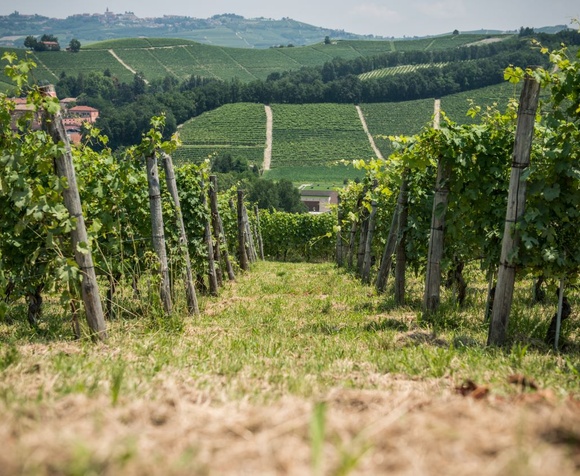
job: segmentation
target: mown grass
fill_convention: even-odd
[[[554,306],[530,306],[526,288],[519,289],[510,327],[510,345],[505,348],[485,347],[487,324],[483,320],[485,284],[471,286],[466,309],[459,309],[453,304],[451,293],[445,296],[441,312],[427,319],[420,312],[420,282],[413,283],[410,306],[395,309],[390,296],[377,296],[372,287],[362,286],[351,275],[328,264],[310,264],[265,262],[255,264],[251,272],[223,289],[220,298],[202,298],[202,316],[186,317],[183,303],[177,305],[176,315],[166,318],[152,307],[128,302],[130,298],[119,298],[122,317],[109,322],[109,339],[106,345],[94,345],[88,340],[74,342],[60,315],[49,307],[39,328],[32,331],[20,316],[24,306],[13,309],[7,322],[0,323],[0,338],[3,344],[0,354],[0,401],[9,406],[18,406],[32,397],[35,401],[53,400],[74,392],[94,397],[105,395],[114,405],[133,398],[151,395],[158,380],[170,375],[194,381],[197,388],[220,400],[249,399],[256,402],[269,402],[286,395],[314,398],[334,387],[367,389],[374,388],[373,375],[399,374],[418,379],[449,378],[457,382],[467,379],[494,386],[500,393],[516,392],[505,380],[512,373],[522,373],[561,395],[580,391],[580,361],[578,323],[573,320],[563,328],[568,347],[558,355],[541,341]],[[573,309],[577,308],[578,294],[574,291],[570,297]]]

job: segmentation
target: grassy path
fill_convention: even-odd
[[[453,311],[434,325],[425,325],[414,308],[393,310],[389,301],[328,264],[299,264],[262,262],[223,290],[221,297],[201,299],[203,314],[198,318],[128,317],[135,302],[123,301],[126,316],[109,324],[111,339],[106,345],[73,342],[51,331],[55,323],[48,323],[45,332],[32,336],[20,322],[0,323],[0,404],[1,474],[214,474],[312,474],[312,459],[323,465],[320,474],[381,474],[566,475],[580,472],[580,413],[577,353],[559,356],[519,345],[510,350],[484,349],[485,331],[479,317]],[[507,382],[512,374],[522,374],[535,380],[538,390]],[[474,288],[468,300],[478,302],[480,289]]]

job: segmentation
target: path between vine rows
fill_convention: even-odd
[[[60,383],[56,374],[51,380],[44,377],[44,359],[51,355],[69,356],[84,352],[77,343],[53,342],[47,345],[31,344],[19,349],[23,355],[35,358],[39,363],[0,374],[13,389],[25,389],[30,400],[15,411],[7,411],[5,401],[0,398],[0,474],[64,474],[59,468],[84,468],[87,462],[99,471],[90,474],[167,475],[312,475],[309,428],[315,401],[291,395],[263,404],[243,398],[234,400],[207,392],[185,373],[161,372],[144,396],[112,405],[108,396],[91,396],[86,393],[73,393],[46,403],[34,404],[40,389],[47,394]],[[548,390],[508,397],[495,396],[492,388],[488,395],[479,387],[460,395],[449,378],[418,380],[399,375],[353,372],[351,379],[365,378],[374,389],[359,390],[336,386],[316,400],[327,402],[326,439],[323,449],[324,474],[334,474],[346,456],[362,455],[349,474],[362,475],[393,474],[402,475],[580,475],[580,451],[570,457],[570,446],[565,440],[580,436],[580,403],[570,398],[563,401]],[[123,350],[103,347],[96,352],[106,358]],[[229,302],[217,301],[205,311],[216,313]]]

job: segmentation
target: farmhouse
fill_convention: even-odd
[[[73,106],[76,102],[76,98],[65,98],[59,101],[63,114],[63,124],[69,140],[73,143],[77,144],[81,141],[82,124],[87,123],[94,124],[99,116],[99,110],[88,106]],[[12,98],[15,104],[14,111],[12,115],[12,129],[16,130],[16,121],[26,114],[31,112],[35,109],[31,104],[27,104],[26,98]],[[36,112],[31,119],[29,127],[33,130],[39,130],[42,126],[42,119],[40,113]],[[55,96],[54,92],[50,93]]]
[[[43,44],[47,51],[58,51],[60,50],[60,46],[58,42],[52,41],[42,41],[39,43]]]
[[[330,212],[331,208],[331,205],[337,205],[338,201],[338,191],[320,190],[304,190],[304,189],[300,191],[301,201],[305,204],[310,213],[323,213]]]
[[[94,124],[99,116],[99,112],[97,109],[87,106],[77,106],[66,108],[66,106],[72,98],[67,98],[60,102],[63,107],[64,113],[63,124],[64,126],[70,141],[77,144],[81,141],[82,124],[85,123]]]

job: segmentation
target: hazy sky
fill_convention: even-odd
[[[155,0],[92,0],[85,2],[74,0],[59,0],[51,2],[46,0],[0,0],[0,15],[8,15],[16,10],[23,14],[37,13],[46,16],[61,18],[77,13],[103,13],[107,8],[116,13],[132,11],[139,17],[159,17],[165,15],[181,15],[199,18],[205,18],[222,13],[235,13],[247,18],[264,17],[278,19],[286,17],[318,26],[343,30],[360,34],[372,34],[384,36],[419,36],[449,32],[455,29],[462,31],[480,29],[515,30],[522,26],[535,27],[568,24],[574,19],[580,19],[580,1],[576,0],[270,0],[174,0],[166,2]]]

